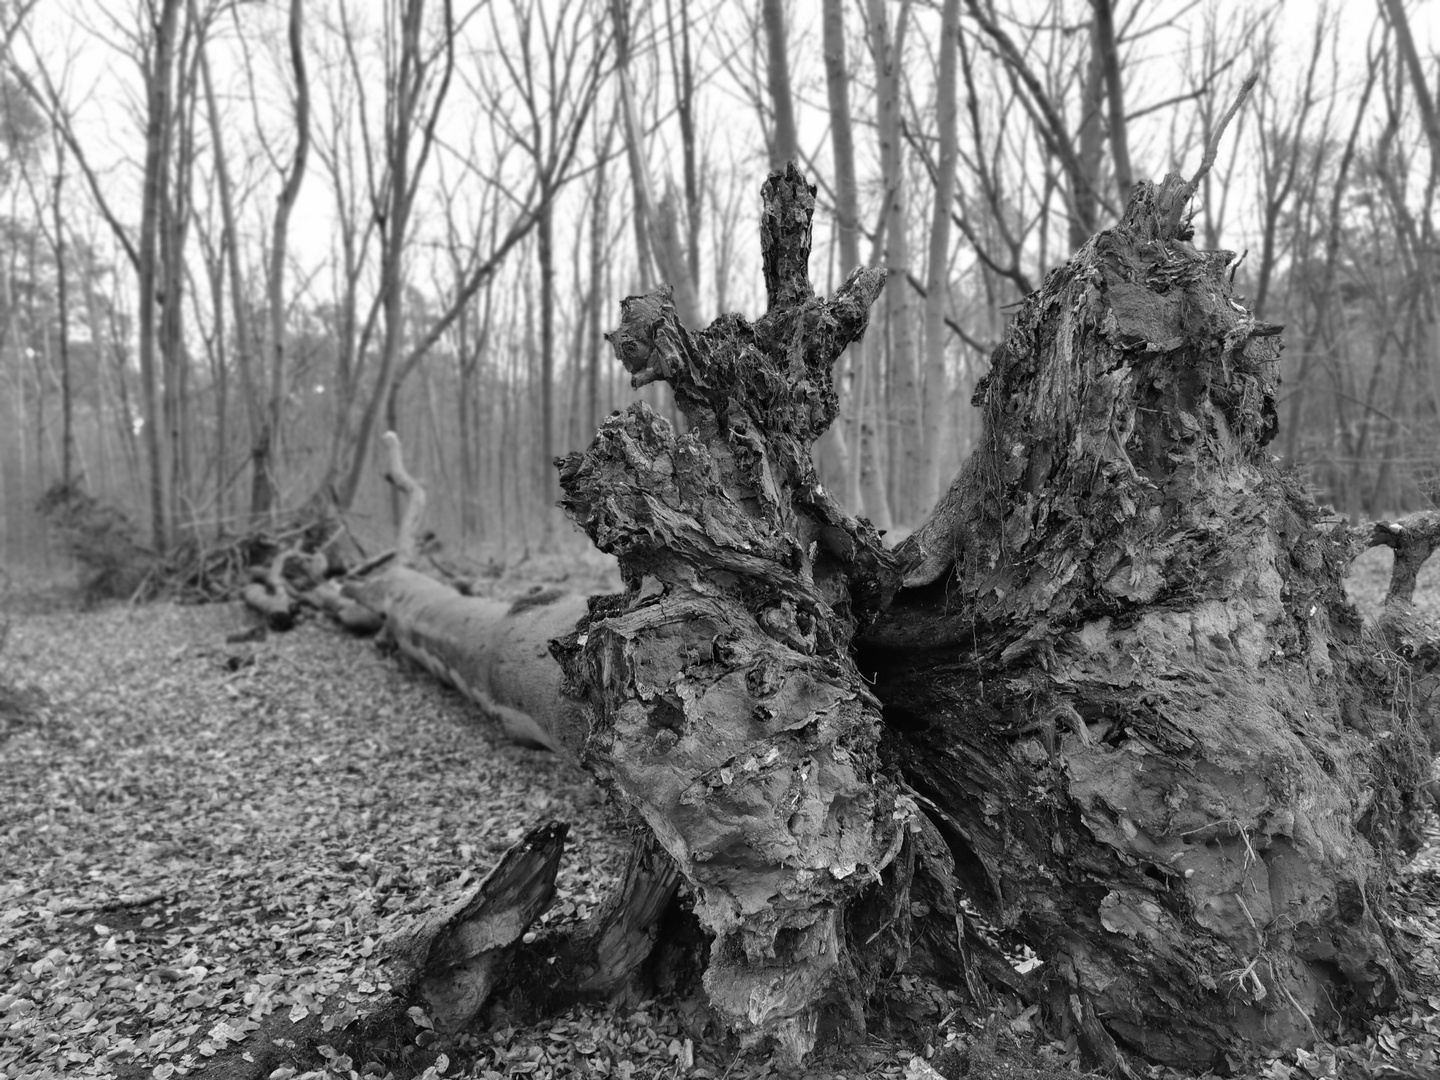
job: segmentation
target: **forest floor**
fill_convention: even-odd
[[[552,817],[572,828],[549,921],[584,920],[612,885],[628,851],[622,821],[585,774],[550,755],[509,747],[465,702],[410,665],[315,621],[256,642],[227,641],[253,624],[239,605],[76,608],[70,591],[58,587],[0,599],[0,819],[0,1076],[203,1077],[206,1060],[244,1043],[271,1013],[302,1021],[344,987],[384,990],[375,944],[417,912],[453,898],[530,826]],[[703,1012],[670,1001],[573,1010],[530,1028],[506,1023],[450,1043],[435,1041],[420,1013],[413,1066],[394,1075],[495,1077],[761,1078],[777,1071],[766,1058],[741,1055],[706,1027]],[[984,1018],[952,1011],[926,1040],[874,1032],[865,1046],[815,1064],[810,1077],[936,1079],[928,1055],[950,1075],[1018,1080],[1077,1075],[1074,1046],[1047,1042],[1033,1011],[1014,1007]],[[1257,1066],[1247,1074],[1277,1080],[1339,1076],[1440,1077],[1440,999],[1417,1000],[1333,1045]],[[1440,939],[1440,834],[1416,866],[1405,931],[1433,952]],[[591,592],[618,586],[612,570],[585,560],[582,571],[535,563],[521,571],[529,579]],[[1375,607],[1388,577],[1382,554],[1370,553],[1351,580],[1361,607]],[[384,1075],[386,1069],[337,1057],[301,1077]],[[1430,566],[1421,583],[1421,601],[1440,622],[1440,567]],[[492,583],[498,596],[517,596],[524,587],[514,575]]]

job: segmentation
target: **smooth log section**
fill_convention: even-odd
[[[369,581],[348,586],[349,593],[366,608],[383,615],[385,629],[401,651],[468,698],[499,725],[508,739],[522,745],[570,754],[583,736],[576,728],[575,708],[560,695],[561,670],[549,654],[549,640],[569,634],[586,610],[586,598],[552,590],[510,602],[463,595],[452,586],[408,567],[395,565]]]

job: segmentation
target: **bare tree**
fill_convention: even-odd
[[[157,325],[159,317],[160,250],[159,245],[160,218],[168,190],[167,152],[174,107],[172,80],[180,0],[162,0],[153,24],[153,50],[147,87],[147,113],[141,222],[138,235],[139,321],[139,357],[145,405],[145,439],[150,470],[150,503],[152,542],[162,552],[168,545],[170,532],[167,473],[161,436],[162,417],[160,375],[157,360]]]
[[[361,413],[350,456],[334,497],[341,508],[350,508],[358,492],[381,411],[388,400],[401,353],[407,252],[411,236],[412,219],[426,165],[434,148],[436,127],[450,85],[454,67],[455,18],[450,0],[441,0],[440,25],[434,42],[424,39],[426,0],[386,0],[383,29],[389,45],[384,54],[384,125],[378,141],[370,129],[371,119],[361,110],[362,137],[367,147],[379,147],[366,158],[369,201],[380,239],[379,282],[376,304],[383,325],[375,382]],[[360,67],[357,37],[348,2],[341,2],[340,10],[345,52],[357,86],[363,86],[368,76]]]
[[[1299,360],[1288,402],[1287,421],[1284,426],[1284,456],[1289,462],[1296,463],[1304,422],[1304,410],[1315,361],[1324,339],[1334,339],[1333,324],[1342,301],[1335,289],[1346,217],[1344,203],[1359,140],[1378,73],[1378,58],[1373,51],[1367,59],[1365,83],[1357,104],[1346,142],[1330,185],[1325,217],[1323,246],[1318,274],[1312,264],[1295,268],[1294,275],[1313,282],[1306,299],[1309,309],[1302,318],[1301,340],[1297,350]]]
[[[1261,193],[1261,248],[1255,274],[1254,310],[1258,317],[1264,318],[1283,242],[1280,230],[1282,217],[1292,205],[1297,185],[1305,180],[1301,167],[1309,163],[1308,152],[1323,141],[1326,132],[1312,133],[1309,129],[1311,117],[1320,99],[1318,79],[1326,38],[1337,29],[1333,18],[1323,8],[1317,13],[1312,31],[1308,60],[1293,100],[1283,100],[1273,78],[1262,78],[1255,100]],[[1260,71],[1272,70],[1275,43],[1270,30],[1260,44]]]
[[[236,368],[238,372],[251,435],[252,491],[250,509],[253,516],[261,492],[270,490],[263,462],[269,458],[269,440],[260,438],[265,426],[254,370],[256,362],[252,340],[250,310],[245,298],[246,277],[243,269],[235,187],[227,147],[226,126],[220,111],[206,35],[202,35],[196,49],[209,129],[211,157],[221,220],[221,234],[213,244],[201,229],[202,244],[207,246],[207,267],[211,280],[213,318],[217,327],[219,357],[217,365],[219,396],[217,408],[217,435],[219,470],[224,473],[228,444],[228,382],[223,310],[227,276]],[[217,499],[221,519],[225,518],[225,480],[221,479]],[[191,22],[201,21],[196,0],[187,0]],[[256,462],[256,447],[263,447],[264,457]]]
[[[1099,197],[1097,178],[1086,169],[1071,133],[1070,124],[1042,79],[1009,33],[996,19],[993,12],[976,0],[966,0],[967,8],[1000,55],[1020,100],[1035,122],[1037,135],[1048,155],[1057,163],[1066,181],[1065,191],[1069,207],[1069,246],[1076,249],[1093,233],[1098,223],[1095,208],[1103,202]]]
[[[786,32],[783,0],[762,0],[762,17],[767,45],[767,66],[768,84],[775,117],[774,137],[771,148],[771,170],[781,170],[788,161],[798,160],[798,141],[793,100],[790,89],[789,65],[786,48]]]
[[[1090,0],[1094,16],[1094,49],[1099,52],[1100,66],[1103,71],[1108,113],[1110,145],[1119,202],[1122,206],[1128,199],[1134,180],[1129,151],[1128,125],[1124,101],[1122,72],[1114,20],[1112,0]]]
[[[950,235],[958,157],[958,128],[956,91],[960,25],[959,0],[946,0],[942,6],[936,98],[938,137],[934,204],[930,234],[924,317],[926,355],[922,471],[918,505],[932,508],[938,500],[948,463],[942,459],[949,411],[948,377],[945,360],[949,332],[945,326],[946,307],[950,294]]]
[[[659,198],[649,167],[647,150],[648,132],[641,120],[638,95],[632,70],[633,30],[629,22],[629,9],[624,0],[611,0],[610,9],[616,52],[616,72],[627,157],[631,172],[637,244],[640,248],[641,282],[647,281],[649,259],[653,259],[660,278],[671,286],[677,308],[692,325],[702,324],[695,280],[690,273],[677,218],[679,212],[672,197]],[[686,145],[682,130],[682,147]]]
[[[539,328],[539,395],[540,435],[537,460],[546,504],[558,499],[559,488],[550,465],[558,449],[555,436],[556,325],[554,202],[571,177],[579,146],[599,90],[608,44],[603,17],[585,0],[563,0],[559,7],[534,0],[512,0],[510,14],[517,29],[513,46],[496,49],[498,65],[509,77],[506,88],[490,85],[480,88],[507,128],[507,134],[529,156],[538,194],[536,230],[540,293]],[[508,92],[513,92],[520,104],[515,118],[502,104]],[[505,40],[492,7],[491,24],[496,41]]]
[[[1434,407],[1440,415],[1440,299],[1435,282],[1436,265],[1433,216],[1429,211],[1435,199],[1440,172],[1440,113],[1410,27],[1409,20],[1401,0],[1380,0],[1395,39],[1400,59],[1409,78],[1430,154],[1429,168],[1421,201],[1427,211],[1423,216],[1421,243],[1415,248],[1420,258],[1420,285],[1425,297],[1429,324],[1428,334],[1431,353],[1427,366]]]
[[[860,266],[858,188],[850,98],[850,77],[846,55],[844,8],[842,0],[824,0],[822,26],[825,73],[830,124],[840,269],[842,279]],[[855,514],[868,513],[881,528],[889,528],[887,500],[876,495],[862,501],[861,468],[851,451],[859,451],[858,440],[845,437],[845,419],[865,404],[857,391],[863,384],[862,366],[870,355],[862,345],[849,348],[839,361],[838,390],[841,402],[840,417],[834,426],[836,455],[844,477],[844,502]],[[857,421],[852,429],[858,434],[860,425]],[[872,469],[871,476],[881,475]]]
[[[289,169],[284,176],[271,225],[267,294],[269,341],[268,397],[252,449],[254,476],[250,514],[257,519],[274,514],[280,490],[276,474],[279,433],[287,390],[287,313],[290,301],[285,288],[291,214],[305,176],[311,140],[310,111],[310,88],[305,56],[303,0],[290,0],[287,25],[287,39],[294,80],[294,104],[295,142]]]
[[[903,152],[900,73],[910,9],[909,0],[902,2],[892,34],[884,0],[867,0],[869,38],[876,76],[876,129],[880,147],[882,181],[885,201],[885,266],[889,274],[885,289],[885,325],[889,343],[888,382],[891,392],[888,413],[895,426],[893,438],[889,440],[892,507],[901,521],[911,521],[919,511],[915,497],[919,458],[920,420],[920,392],[915,329],[910,313],[910,288],[906,279],[910,269],[908,199]]]

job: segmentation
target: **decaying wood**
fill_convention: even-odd
[[[416,1056],[416,1005],[436,1031],[453,1034],[482,1023],[492,1006],[508,1018],[524,1020],[581,1002],[643,1000],[661,993],[687,992],[693,979],[685,966],[704,952],[693,923],[675,897],[679,876],[669,858],[646,836],[637,837],[622,883],[603,907],[585,923],[545,929],[536,922],[552,901],[568,825],[553,821],[534,827],[506,851],[489,873],[444,907],[422,915],[380,943],[377,953],[388,983],[343,987],[326,1001],[323,1011],[294,1023],[283,1009],[270,1015],[256,1034],[209,1060],[207,1072],[226,1080],[259,1080],[283,1065],[300,1072],[324,1063],[324,1056],[349,1055],[358,1060],[394,1061],[417,1076],[435,1055]]]
[[[762,234],[769,312],[753,324],[730,314],[698,333],[680,323],[666,288],[626,300],[612,346],[637,383],[666,379],[690,424],[684,436],[641,403],[607,420],[588,451],[559,460],[566,512],[620,562],[626,592],[590,601],[547,592],[512,605],[469,597],[413,569],[420,519],[408,512],[397,556],[346,590],[384,618],[399,647],[494,713],[513,738],[573,754],[647,824],[620,889],[592,924],[519,942],[463,927],[504,922],[507,934],[540,911],[538,878],[497,868],[492,900],[435,915],[413,929],[409,985],[432,987],[455,1025],[489,997],[536,1010],[674,984],[678,955],[705,962],[704,987],[714,1008],[748,1043],[771,1039],[794,1062],[824,1037],[863,1033],[870,996],[905,974],[951,983],[982,1005],[999,989],[1045,1004],[1098,1061],[1123,1074],[1131,1054],[1194,1069],[1230,1055],[1310,1044],[1329,1022],[1395,1002],[1407,977],[1386,922],[1384,886],[1411,841],[1436,736],[1440,648],[1410,608],[1416,572],[1440,541],[1440,514],[1355,529],[1326,515],[1270,459],[1280,329],[1257,322],[1231,293],[1228,254],[1195,252],[1184,224],[1185,181],[1138,185],[1122,224],[1095,237],[1023,304],[975,399],[985,415],[982,442],[928,522],[890,554],[867,522],[849,519],[814,477],[809,447],[836,415],[830,364],[863,331],[884,272],[858,270],[830,300],[814,297],[806,275],[813,193],[793,166],[766,183]],[[1375,543],[1396,548],[1396,569],[1381,619],[1365,623],[1340,585],[1356,554]],[[1044,965],[1023,977],[973,927],[962,898],[1035,949]],[[391,444],[391,475],[410,500],[423,493]],[[682,914],[687,903],[710,939],[708,949]]]
[[[687,967],[698,964],[703,948],[696,925],[676,896],[681,877],[672,860],[649,836],[636,837],[623,878],[600,909],[582,924],[572,924],[543,932],[519,948],[511,974],[498,998],[510,1015],[544,1015],[582,1001],[636,1002],[662,993],[691,992],[698,988],[698,968],[692,980],[687,980]],[[668,929],[668,940],[661,940],[662,929]]]
[[[323,612],[348,631],[357,635],[366,636],[379,632],[384,624],[384,616],[360,603],[346,593],[344,583],[335,579],[330,579],[298,594],[297,599]]]
[[[402,512],[395,550],[366,562],[345,578],[316,581],[321,573],[311,568],[305,589],[291,590],[285,579],[286,561],[296,559],[298,548],[279,553],[265,571],[263,593],[292,614],[297,600],[321,609],[353,633],[373,633],[383,628],[400,650],[466,696],[499,725],[508,738],[520,744],[564,752],[564,727],[572,711],[559,695],[560,671],[549,656],[548,641],[570,632],[585,608],[584,598],[549,589],[511,603],[463,595],[457,588],[415,569],[423,539],[425,488],[406,470],[399,438],[386,432],[387,479],[402,493]],[[247,591],[245,599],[255,607],[259,599]]]
[[[386,467],[384,478],[400,492],[402,511],[396,539],[395,560],[401,566],[413,567],[417,561],[422,537],[421,532],[427,500],[426,490],[407,470],[404,464],[400,439],[394,431],[387,431],[382,436],[386,451]]]
[[[1170,1065],[1202,1066],[1243,1047],[1275,1052],[1308,1043],[1340,1010],[1367,1012],[1395,1000],[1405,978],[1383,923],[1383,892],[1428,769],[1427,716],[1410,689],[1410,668],[1345,600],[1341,583],[1353,553],[1298,485],[1279,473],[1264,447],[1274,434],[1278,329],[1256,321],[1231,294],[1228,252],[1197,253],[1175,205],[1186,185],[1177,177],[1139,187],[1119,227],[1098,235],[1024,303],[975,398],[984,412],[984,438],[931,519],[902,546],[906,586],[865,639],[860,664],[876,675],[897,766],[939,816],[968,892],[1001,924],[1017,927],[1045,960],[1046,977],[1099,1058],[1112,1056],[1110,1041]]]
[[[956,890],[1036,948],[1045,965],[1013,987],[1065,1016],[1093,1058],[1123,1072],[1128,1054],[1194,1068],[1229,1054],[1306,1045],[1339,1013],[1368,1013],[1396,999],[1405,975],[1385,931],[1383,889],[1417,813],[1432,723],[1422,651],[1396,649],[1393,630],[1363,624],[1340,585],[1356,548],[1270,460],[1280,328],[1257,322],[1231,293],[1228,253],[1198,253],[1188,242],[1183,178],[1138,186],[1121,225],[1094,238],[1024,303],[977,397],[986,425],[981,445],[930,519],[891,560],[866,524],[848,520],[814,481],[807,447],[835,415],[828,363],[862,328],[881,275],[859,272],[827,303],[813,297],[805,276],[810,208],[803,180],[792,170],[766,183],[763,238],[770,311],[754,325],[728,315],[700,333],[681,325],[664,289],[627,300],[612,344],[637,383],[667,379],[691,427],[683,437],[641,404],[607,420],[589,451],[559,461],[567,513],[621,563],[626,594],[599,602],[558,653],[589,725],[584,764],[638,810],[694,890],[699,920],[716,937],[704,983],[718,1011],[749,1039],[772,1037],[795,1059],[808,1051],[826,1015],[859,1030],[874,971],[912,970],[965,981],[978,998],[986,962],[957,928]],[[1394,608],[1429,550],[1419,521],[1374,534],[1406,543]]]
[[[857,270],[828,301],[813,296],[807,273],[814,192],[792,166],[765,184],[762,241],[769,312],[755,323],[727,314],[699,333],[680,324],[667,287],[623,302],[621,327],[609,339],[637,385],[664,378],[690,425],[683,436],[641,402],[606,420],[589,451],[559,461],[566,511],[603,550],[619,556],[625,595],[601,602],[561,652],[568,684],[589,717],[585,764],[639,812],[692,887],[699,921],[714,937],[704,983],[712,1004],[748,1041],[771,1036],[793,1060],[810,1051],[827,1008],[863,1030],[865,995],[846,956],[844,905],[896,858],[915,807],[878,769],[879,706],[848,655],[854,631],[875,614],[899,578],[873,527],[848,518],[815,478],[809,447],[836,415],[831,364],[863,332],[884,272]]]
[[[528,930],[554,899],[556,875],[568,827],[553,821],[532,828],[506,852],[488,874],[445,907],[422,916],[380,943],[378,954],[390,979],[388,985],[345,986],[326,1001],[324,1011],[294,1022],[283,1009],[272,1013],[252,1037],[225,1049],[207,1063],[206,1075],[225,1080],[260,1080],[287,1065],[292,1073],[324,1065],[324,1054],[354,1055],[357,1060],[398,1060],[414,1059],[417,1028],[409,1013],[417,1005],[437,1030],[454,1033],[469,1025],[511,973]]]
[[[1398,521],[1382,521],[1351,530],[1352,558],[1362,550],[1383,546],[1393,549],[1394,559],[1391,578],[1384,603],[1388,607],[1412,604],[1419,571],[1440,544],[1440,512],[1426,511],[1410,515]]]
[[[401,997],[418,996],[427,1006],[438,1031],[457,1032],[473,1020],[509,967],[514,953],[531,924],[551,903],[568,825],[551,822],[533,829],[507,852],[487,876],[444,909],[431,912],[382,945]]]

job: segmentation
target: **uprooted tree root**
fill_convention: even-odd
[[[543,1012],[584,982],[589,943],[609,941],[628,980],[663,947],[690,957],[720,1018],[751,1045],[773,1040],[790,1062],[912,1009],[907,996],[928,980],[979,1016],[1005,993],[1038,1008],[1094,1060],[1127,1075],[1130,1054],[1185,1067],[1310,1044],[1331,1021],[1375,1015],[1419,984],[1387,910],[1387,885],[1411,840],[1436,716],[1436,643],[1408,612],[1408,587],[1440,530],[1424,517],[1360,532],[1321,512],[1263,453],[1273,429],[1277,335],[1232,299],[1224,255],[1196,253],[1182,231],[1182,184],[1141,185],[1122,225],[1098,236],[1021,308],[982,392],[985,438],[934,517],[896,557],[814,483],[807,448],[835,413],[828,363],[862,327],[879,279],[858,272],[832,300],[814,298],[804,277],[812,194],[793,170],[767,184],[765,245],[772,310],[754,325],[729,315],[698,335],[679,323],[665,290],[627,300],[614,347],[640,383],[666,377],[692,424],[683,436],[642,405],[608,419],[590,450],[560,463],[568,510],[621,564],[627,592],[593,601],[575,631],[553,646],[583,713],[566,712],[545,680],[550,737],[621,795],[654,834],[653,869],[688,886],[694,942],[655,929],[654,912],[676,912],[662,888],[617,893],[621,930],[494,944],[489,930],[456,931],[445,912],[417,923],[409,967],[431,975],[396,981],[396,1002],[373,1013],[379,1025],[417,1001],[453,1026],[512,1001]],[[571,610],[548,599],[517,611],[466,609],[457,592],[407,567],[412,552],[351,592],[383,612],[406,650],[454,684],[490,678],[479,640],[514,641],[503,620]],[[1345,600],[1340,583],[1355,553],[1376,542],[1402,548],[1385,614],[1368,627]],[[1045,963],[1022,977],[964,909],[967,898]],[[522,899],[507,926],[538,907]]]
[[[983,440],[931,520],[900,549],[911,560],[904,587],[866,639],[861,663],[877,673],[895,760],[951,843],[971,894],[998,923],[1019,928],[1046,961],[1047,980],[1082,1032],[1174,1065],[1211,1063],[1238,1046],[1276,1052],[1308,1044],[1327,1023],[1389,1007],[1409,983],[1386,927],[1385,885],[1413,839],[1436,726],[1434,663],[1404,617],[1415,570],[1435,544],[1407,545],[1385,618],[1367,628],[1340,585],[1358,549],[1430,528],[1423,514],[1382,537],[1356,535],[1278,470],[1264,448],[1274,433],[1278,328],[1257,321],[1231,295],[1228,252],[1197,253],[1183,232],[1184,184],[1174,177],[1161,186],[1141,185],[1120,226],[1098,235],[1021,307],[976,398],[986,419]]]

